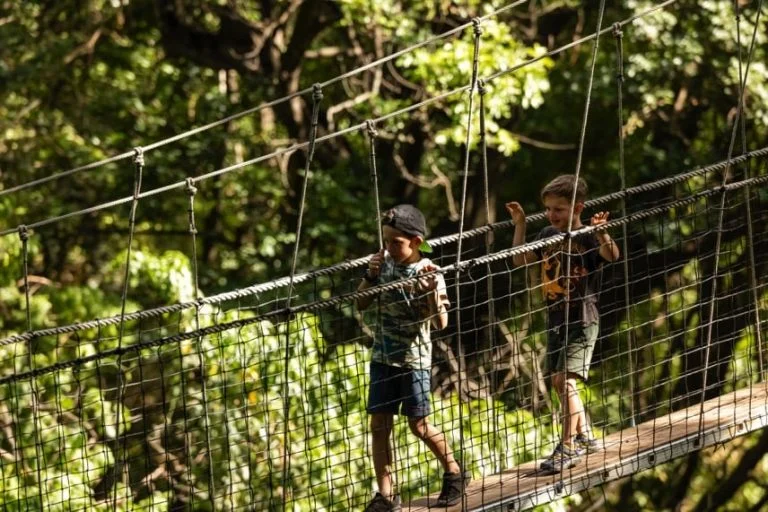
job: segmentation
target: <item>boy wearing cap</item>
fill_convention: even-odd
[[[444,469],[442,492],[434,505],[443,507],[455,504],[461,499],[470,475],[463,472],[455,459],[443,433],[427,421],[430,413],[431,328],[442,329],[447,326],[449,302],[443,277],[440,273],[433,273],[412,283],[406,283],[394,290],[382,292],[380,296],[380,324],[375,333],[370,366],[370,385],[367,411],[371,416],[372,454],[379,491],[366,508],[367,512],[400,510],[399,497],[395,495],[392,483],[392,449],[390,442],[395,414],[407,415],[411,432],[424,442],[440,461]],[[423,214],[414,206],[401,204],[385,212],[382,216],[384,250],[372,255],[358,290],[433,272],[439,269],[428,258],[422,257],[422,252],[432,252],[425,241],[426,225]],[[373,297],[362,297],[357,300],[359,310],[366,310],[373,301]]]
[[[598,442],[592,437],[586,418],[586,411],[577,390],[577,380],[586,381],[599,329],[598,293],[601,265],[618,260],[620,255],[617,244],[602,226],[607,223],[609,213],[599,212],[592,216],[590,224],[598,229],[591,233],[576,235],[570,242],[566,239],[556,244],[513,256],[516,267],[541,261],[542,286],[547,302],[548,317],[547,362],[553,385],[559,397],[563,414],[562,440],[547,459],[540,466],[543,471],[555,473],[576,465],[584,453],[593,453],[600,450]],[[569,231],[582,228],[581,215],[587,195],[587,183],[573,175],[560,175],[542,189],[541,196],[550,225],[541,230],[536,239],[541,240]],[[519,202],[508,202],[506,207],[514,222],[515,228],[513,245],[524,245],[526,236],[526,215]]]

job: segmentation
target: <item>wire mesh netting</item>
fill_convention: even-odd
[[[110,319],[30,333],[0,342],[3,358],[14,361],[14,370],[0,377],[0,498],[9,510],[246,510],[361,510],[375,491],[368,403],[370,350],[379,312],[376,303],[361,314],[354,303],[360,295],[392,301],[414,281],[405,279],[356,293],[367,258],[297,276],[289,309],[287,279],[177,307],[129,315],[124,323]],[[766,285],[757,279],[768,267],[768,217],[765,166],[762,157],[752,179],[740,169],[728,170],[728,184],[722,187],[725,165],[713,166],[588,202],[584,218],[599,210],[618,212],[624,196],[628,215],[611,220],[609,231],[620,247],[627,247],[626,259],[599,268],[599,335],[587,381],[579,387],[595,435],[599,438],[621,431],[633,436],[632,425],[660,418],[763,380]],[[511,250],[512,232],[509,221],[465,233],[458,265],[456,235],[435,241],[432,260],[441,266],[451,304],[447,328],[432,332],[431,423],[444,432],[454,453],[477,482],[488,482],[526,462],[547,457],[560,439],[561,409],[549,383],[546,360],[548,326],[540,263],[515,268],[511,257],[529,249],[562,247],[567,239],[561,233]],[[404,503],[440,489],[443,469],[423,442],[411,433],[404,417],[394,424],[394,476]],[[548,223],[541,213],[528,218],[530,240]]]

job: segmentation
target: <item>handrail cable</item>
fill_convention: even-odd
[[[194,182],[202,181],[219,176],[277,157],[291,154],[296,151],[308,147],[309,142],[305,141],[235,164],[193,178]],[[549,56],[556,55],[582,43],[587,42],[612,30],[612,26],[520,63],[507,69],[501,70],[482,80],[487,83],[499,77],[519,70]],[[73,217],[93,213],[127,203],[133,200],[132,195],[76,211],[32,223],[27,224],[28,229],[34,229]],[[440,101],[451,96],[464,92],[469,89],[469,85],[465,85],[421,101],[371,120],[378,124],[388,120],[411,112],[420,108]],[[316,143],[337,138],[343,135],[366,128],[368,120],[341,130],[336,131],[317,138]],[[140,199],[184,187],[188,184],[186,177],[184,180],[140,193]],[[667,0],[667,1],[618,23],[623,26],[645,15],[650,14],[678,0]],[[0,237],[18,232],[18,228],[10,228],[0,232]]]
[[[309,95],[313,91],[314,85],[259,105],[159,141],[142,146],[143,150],[147,152],[225,124],[268,108],[271,108],[301,96]],[[383,65],[418,49],[449,37],[473,25],[472,20],[451,29],[369,63],[353,69],[319,84],[323,88],[369,70]],[[133,149],[120,154],[31,181],[0,191],[0,197],[40,185],[84,171],[93,169],[129,158],[134,154]],[[488,19],[499,15],[528,1],[529,0],[517,0],[480,17],[479,19]]]
[[[628,188],[624,191],[614,192],[585,202],[585,207],[590,208],[636,194],[651,192],[660,188],[680,183],[688,179],[726,168],[749,160],[768,156],[768,146],[760,149],[722,161],[649,183]],[[133,312],[125,315],[125,320],[130,321],[165,315],[204,305],[211,305],[255,295],[287,286],[289,282],[287,276],[248,287],[201,298],[197,301],[190,301]],[[120,323],[120,315],[101,319],[76,323],[33,331],[11,336],[0,340],[0,347],[13,343],[33,338],[74,332]],[[296,275],[294,281],[295,285],[318,277],[361,267],[369,262],[370,256],[365,256],[319,269]],[[492,231],[509,228],[513,225],[511,219],[465,231],[463,235],[464,239],[486,234]],[[455,242],[459,239],[458,234],[449,234],[429,241],[430,246],[437,247]],[[541,212],[526,217],[526,223],[544,220],[545,214]]]

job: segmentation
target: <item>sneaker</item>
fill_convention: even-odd
[[[590,454],[597,453],[602,451],[602,447],[597,439],[589,436],[585,434],[580,433],[575,436],[574,440],[574,444],[577,450],[581,455],[586,453]]]
[[[465,490],[471,479],[471,472],[461,470],[457,473],[444,473],[443,478],[442,490],[435,504],[429,506],[442,507],[447,507],[457,504],[461,499],[464,494]]]
[[[386,498],[381,494],[377,492],[373,499],[364,510],[364,512],[401,512],[401,502],[399,496],[396,495],[392,501]]]
[[[561,443],[559,443],[554,450],[550,457],[541,463],[540,468],[543,471],[551,473],[558,473],[565,469],[568,469],[576,465],[581,459],[578,449],[568,449]]]

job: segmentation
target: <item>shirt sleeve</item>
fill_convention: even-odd
[[[445,305],[447,310],[449,308],[450,304],[447,291],[447,287],[443,273],[437,273],[436,276],[437,282],[437,286],[436,290],[438,295],[438,305],[441,303]],[[421,268],[427,265],[431,264],[439,269],[440,267],[430,260],[426,258],[422,260]]]
[[[437,284],[438,300],[438,304],[442,303],[447,309],[450,307],[450,301],[448,297],[447,288],[443,274],[437,274]]]

